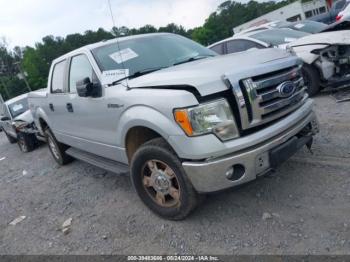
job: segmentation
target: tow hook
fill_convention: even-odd
[[[311,138],[306,144],[306,146],[312,156],[314,154],[312,148],[313,140],[312,136]]]

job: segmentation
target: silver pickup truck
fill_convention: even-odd
[[[186,38],[172,34],[148,34],[105,41],[83,47],[56,59],[52,63],[46,92],[32,92],[29,97],[29,106],[40,132],[46,136],[50,150],[55,160],[62,165],[76,158],[117,173],[130,171],[132,183],[142,201],[154,212],[163,217],[176,220],[185,218],[196,205],[201,194],[226,189],[255,179],[273,169],[287,159],[304,145],[311,146],[313,137],[318,131],[318,124],[312,108],[313,102],[306,93],[300,70],[302,61],[285,51],[275,49],[257,50],[224,56],[218,56],[210,50]]]

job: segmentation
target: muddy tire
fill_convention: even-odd
[[[65,151],[69,148],[68,146],[57,141],[57,140],[49,128],[48,127],[45,131],[45,136],[51,153],[56,162],[60,165],[64,165],[70,163],[73,159],[73,158],[65,153]]]
[[[131,163],[131,177],[132,183],[138,195],[145,205],[158,215],[164,218],[172,220],[180,220],[185,218],[197,206],[199,199],[198,195],[184,171],[181,162],[174,152],[164,139],[160,138],[156,138],[142,145],[136,152]]]
[[[320,90],[320,76],[316,68],[315,69],[312,65],[304,64],[302,68],[302,74],[304,79],[305,85],[307,88],[307,90],[306,90],[310,97],[315,96]]]
[[[11,144],[13,144],[17,142],[17,139],[9,135],[4,131],[5,134],[8,140]]]
[[[37,144],[37,140],[35,136],[36,135],[30,134],[20,133],[18,134],[17,143],[21,151],[25,153],[33,151],[36,148]]]

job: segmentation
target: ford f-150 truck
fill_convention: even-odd
[[[301,60],[286,51],[275,49],[258,50],[224,56],[218,56],[210,50],[188,39],[177,35],[164,33],[125,37],[89,45],[69,53],[53,61],[49,75],[47,91],[30,93],[29,105],[39,131],[46,136],[50,150],[55,160],[62,165],[76,158],[117,173],[130,171],[132,183],[141,200],[154,212],[163,217],[176,220],[185,218],[196,205],[201,194],[226,189],[255,179],[273,169],[287,159],[304,145],[311,146],[313,137],[319,129],[313,108],[313,102],[306,93],[301,72]]]

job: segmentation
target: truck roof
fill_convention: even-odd
[[[74,50],[59,57],[53,60],[53,63],[71,56],[76,53],[83,50],[90,50],[103,46],[119,42],[121,42],[133,39],[145,38],[157,35],[170,35],[173,33],[149,33],[147,34],[143,34],[128,36],[124,37],[120,37],[108,40],[104,40],[99,42],[87,45]]]

